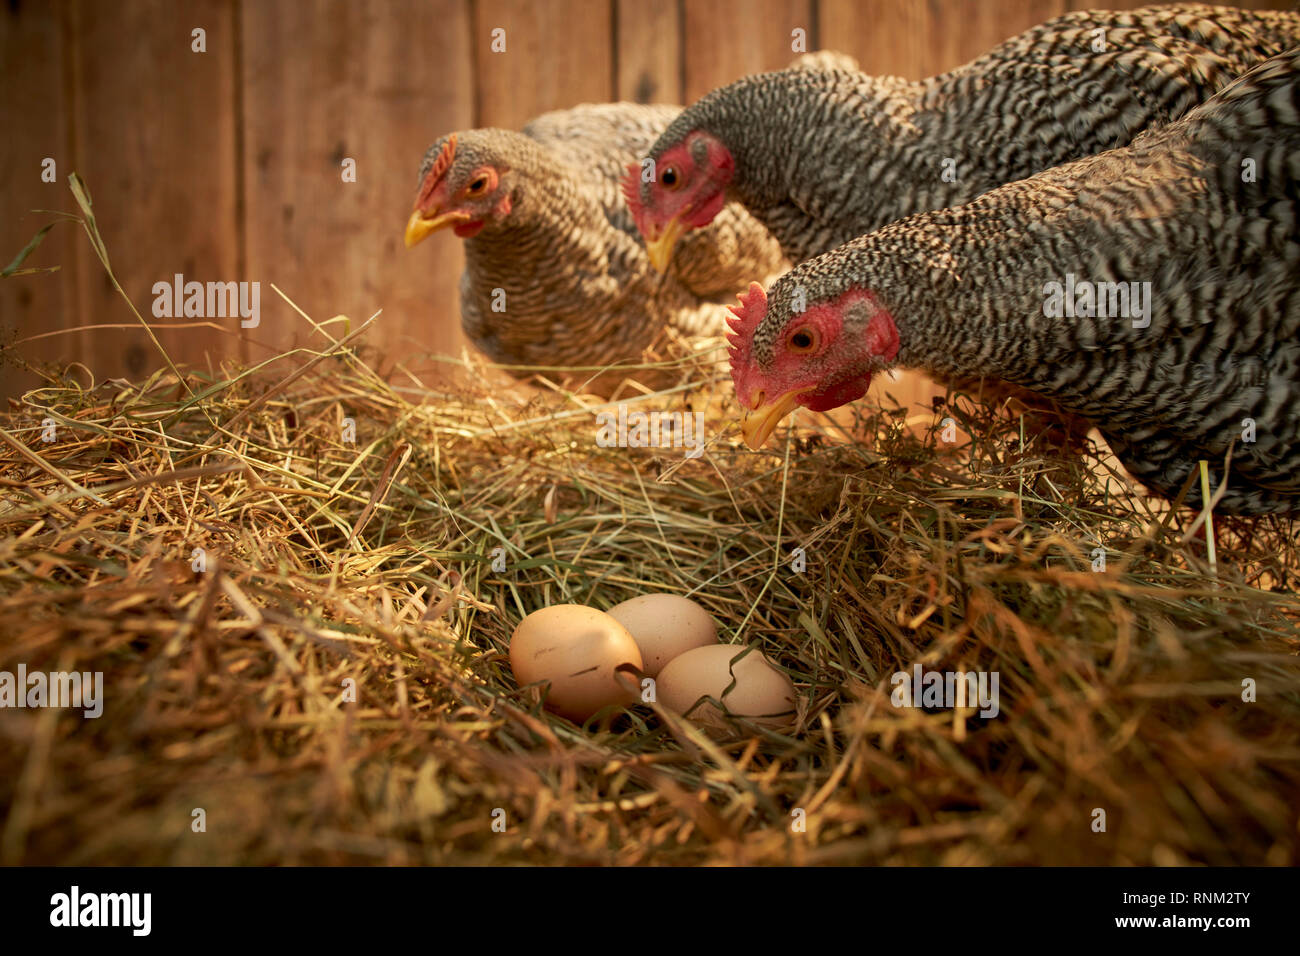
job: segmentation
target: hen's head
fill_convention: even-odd
[[[502,221],[510,214],[512,202],[507,180],[511,166],[494,145],[489,130],[476,130],[443,137],[428,150],[422,164],[416,201],[405,230],[405,244],[409,249],[437,230],[450,226],[458,237],[470,239],[490,224]]]
[[[721,140],[709,132],[696,129],[678,141],[657,143],[649,158],[654,164],[631,163],[624,181],[624,193],[638,229],[644,237],[652,264],[661,272],[667,269],[675,243],[687,231],[708,225],[723,208],[727,188],[735,172],[735,162],[731,152]]]
[[[893,318],[868,289],[853,288],[817,299],[791,273],[774,283],[770,299],[758,283],[752,283],[749,291],[732,310],[730,341],[732,375],[740,405],[745,411],[741,429],[747,444],[756,450],[765,443],[781,419],[800,405],[820,412],[852,402],[866,393],[873,374],[885,368],[898,354],[899,338]]]

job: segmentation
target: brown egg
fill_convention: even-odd
[[[622,602],[609,609],[608,614],[620,622],[634,638],[641,652],[645,674],[655,678],[669,661],[690,649],[717,643],[717,627],[705,608],[688,598],[671,594],[646,594]]]
[[[738,645],[715,644],[691,649],[676,657],[664,667],[656,681],[656,699],[671,710],[684,714],[705,694],[721,702],[733,716],[742,716],[773,729],[784,729],[794,725],[796,693],[792,682],[756,650],[752,650],[733,665],[731,661],[745,649]],[[692,721],[715,729],[730,730],[734,727],[715,706],[705,700],[688,716]],[[724,692],[732,682],[734,673],[735,685],[724,697]]]
[[[624,664],[642,669],[642,657],[633,638],[618,621],[601,611],[584,606],[567,604],[544,608],[527,615],[513,631],[509,649],[511,668],[520,686],[544,680],[550,684],[545,705],[565,717],[581,722],[603,707],[612,704],[630,704],[639,700],[636,676],[631,674],[622,677],[623,684],[616,679],[615,669]]]

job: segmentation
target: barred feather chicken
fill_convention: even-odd
[[[1132,144],[1003,186],[965,205],[906,218],[797,266],[766,293],[755,283],[733,317],[732,369],[749,445],[761,447],[782,417],[798,406],[824,411],[862,397],[874,372],[898,364],[948,375],[989,374],[1048,396],[1095,423],[1133,475],[1159,494],[1175,497],[1205,459],[1219,487],[1229,450],[1232,458],[1219,508],[1240,514],[1300,510],[1300,71],[1300,47],[1254,68],[1179,122],[1143,135]],[[1186,500],[1200,504],[1200,488],[1195,481]]]
[[[773,238],[738,204],[724,204],[714,221],[682,248],[671,272],[661,277],[651,266],[619,190],[619,180],[625,164],[643,153],[680,110],[675,107],[621,103],[583,106],[538,116],[520,131],[476,129],[443,136],[426,154],[420,171],[418,196],[404,236],[408,248],[447,226],[466,243],[466,265],[460,288],[462,323],[466,335],[495,362],[518,366],[518,376],[538,367],[599,366],[638,359],[646,349],[661,342],[670,327],[687,336],[722,333],[726,305],[754,276],[774,276],[786,265]]]
[[[964,67],[919,83],[842,69],[790,70],[750,76],[712,92],[681,113],[647,153],[655,167],[631,166],[624,186],[652,260],[661,268],[670,261],[674,245],[708,223],[724,197],[740,201],[774,233],[792,263],[820,254],[904,216],[966,202],[995,187],[1069,161],[1127,144],[1147,127],[1177,119],[1252,66],[1300,43],[1300,14],[1179,4],[1126,11],[1082,11],[1060,16],[1007,41]]]

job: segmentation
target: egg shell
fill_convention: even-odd
[[[641,652],[646,676],[656,677],[667,663],[688,650],[717,643],[716,623],[706,610],[694,601],[678,595],[657,593],[637,596],[614,606],[607,613],[621,623],[632,636]]]
[[[745,649],[740,645],[715,644],[691,649],[676,657],[664,667],[656,681],[656,700],[671,710],[684,715],[704,694],[721,701],[732,715],[745,717],[757,724],[775,729],[788,728],[794,724],[796,695],[793,683],[757,650],[752,650],[732,666],[731,661]],[[690,720],[714,729],[730,730],[735,728],[715,706],[705,700],[688,715]],[[732,682],[734,672],[735,686],[724,698],[723,693]]]
[[[550,684],[545,706],[579,723],[603,707],[612,704],[630,704],[639,700],[635,675],[625,675],[623,685],[616,680],[615,669],[623,664],[642,669],[643,661],[635,641],[618,621],[601,611],[586,606],[567,604],[538,609],[522,619],[513,632],[509,648],[511,668],[520,686],[545,680]]]

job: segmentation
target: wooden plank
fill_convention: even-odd
[[[461,243],[450,236],[436,236],[413,251],[403,248],[403,229],[413,201],[420,161],[429,144],[448,131],[470,126],[472,103],[468,4],[464,1],[366,0],[356,3],[255,3],[242,6],[241,25],[244,114],[244,197],[248,276],[263,282],[263,325],[249,332],[252,359],[264,359],[270,350],[324,341],[269,288],[273,281],[317,322],[345,313],[358,323],[380,308],[385,311],[369,341],[388,356],[381,368],[398,359],[421,369],[434,368],[421,356],[458,351],[461,341],[456,289],[463,262]],[[356,182],[343,181],[343,160],[356,160]]]
[[[927,0],[925,21],[920,28],[925,39],[920,50],[921,76],[931,76],[954,69],[978,57],[1003,41],[1065,12],[1067,8],[1065,0],[1006,0],[998,4],[974,4],[964,0]]]
[[[0,129],[5,130],[5,147],[0,152],[0,222],[0,268],[11,260],[52,217],[34,209],[70,209],[73,205],[65,180],[73,165],[69,141],[70,119],[64,96],[66,59],[62,33],[66,11],[63,3],[6,5],[0,13],[0,61],[5,79],[0,91]],[[60,225],[47,235],[42,245],[24,264],[29,267],[61,267],[59,272],[0,279],[0,356],[0,397],[15,397],[43,381],[39,375],[21,370],[5,353],[15,340],[73,326],[75,315],[76,271],[74,260],[82,234],[72,226]],[[18,345],[16,353],[31,362],[51,362],[61,367],[76,358],[76,336],[58,336]],[[55,161],[56,183],[42,181],[42,163],[47,156]]]
[[[900,76],[910,80],[923,79],[921,50],[926,13],[925,5],[919,0],[818,0],[819,44],[821,48],[843,52],[856,58],[863,70],[874,75]]]
[[[807,49],[815,49],[814,14],[811,0],[685,0],[685,100],[689,103],[711,90],[750,73],[782,69],[798,55],[792,49],[792,31],[797,28],[805,30]]]
[[[615,99],[645,103],[661,103],[678,104],[682,102],[681,8],[675,3],[647,3],[642,0],[616,0],[616,57],[617,61]]]
[[[539,113],[587,102],[609,102],[614,96],[612,14],[610,4],[579,0],[547,0],[544,4],[527,0],[480,0],[474,5],[473,40],[478,107],[475,125],[516,129]],[[504,30],[505,51],[495,53],[492,47],[494,30]]]
[[[229,0],[198,0],[182,5],[163,0],[137,0],[126,5],[77,0],[73,7],[75,102],[75,165],[90,189],[99,226],[119,282],[144,316],[159,325],[191,319],[152,319],[153,285],[181,273],[190,281],[237,281],[236,198],[234,6]],[[138,377],[165,364],[142,329],[80,332],[85,360],[99,379],[113,375]],[[214,319],[225,331],[201,328],[159,329],[158,338],[176,361],[204,365],[231,351],[238,338],[238,318]],[[83,323],[136,323],[92,253],[78,257],[77,281]],[[206,30],[206,52],[193,52],[191,30]]]

